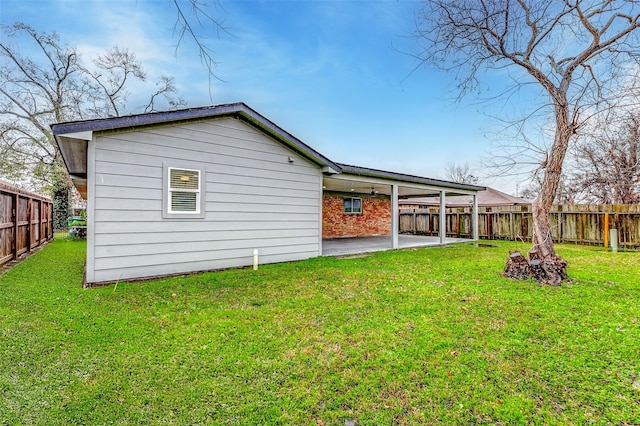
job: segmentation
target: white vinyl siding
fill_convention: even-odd
[[[299,260],[320,255],[322,174],[320,168],[253,127],[235,118],[223,118],[203,121],[145,128],[136,131],[104,133],[95,137],[95,188],[88,201],[93,204],[94,271],[87,271],[87,281],[96,282],[251,265],[253,249],[258,249],[261,263]],[[198,214],[177,210],[181,208],[193,208],[193,196],[181,205],[169,203],[170,187],[179,192],[188,192],[177,182],[170,186],[169,169],[199,172],[200,204],[196,201]]]

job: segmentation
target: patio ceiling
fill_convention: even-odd
[[[373,195],[391,195],[391,184],[398,184],[398,198],[429,197],[440,197],[440,190],[445,190],[448,195],[463,195],[468,192],[458,192],[454,189],[443,187],[443,188],[416,183],[412,183],[360,176],[342,175],[335,175],[323,177],[323,191]]]

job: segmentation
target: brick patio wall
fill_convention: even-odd
[[[358,194],[328,193],[323,194],[323,238],[351,237],[385,235],[389,235],[391,231],[391,206],[389,197],[379,196],[371,196]],[[362,198],[362,214],[345,214],[343,211],[345,197],[352,197]]]

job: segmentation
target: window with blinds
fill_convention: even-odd
[[[174,168],[168,167],[168,209],[169,213],[188,213],[200,214],[200,209],[201,173],[197,170]]]

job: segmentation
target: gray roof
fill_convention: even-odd
[[[94,132],[98,131],[138,127],[157,124],[227,116],[235,116],[260,129],[319,165],[326,166],[339,171],[339,167],[330,160],[248,106],[243,103],[233,103],[220,105],[132,115],[99,119],[66,122],[50,125],[54,136],[71,134],[90,131]],[[60,146],[60,141],[56,139]],[[60,147],[63,152],[64,158],[64,150]]]
[[[410,182],[429,185],[451,188],[475,191],[480,191],[486,189],[484,186],[465,184],[452,182],[412,175],[363,167],[337,163],[341,170],[341,173],[346,174],[383,178],[396,180],[404,182]]]
[[[126,116],[57,123],[51,125],[52,131],[61,152],[66,166],[76,186],[84,196],[86,196],[87,156],[87,139],[91,139],[94,132],[122,129],[134,129],[146,126],[229,116],[235,117],[257,128],[321,167],[324,173],[330,175],[341,174],[372,177],[468,191],[480,191],[486,187],[458,183],[399,173],[343,164],[335,163],[248,106],[243,103],[226,104],[170,111],[146,113]]]

